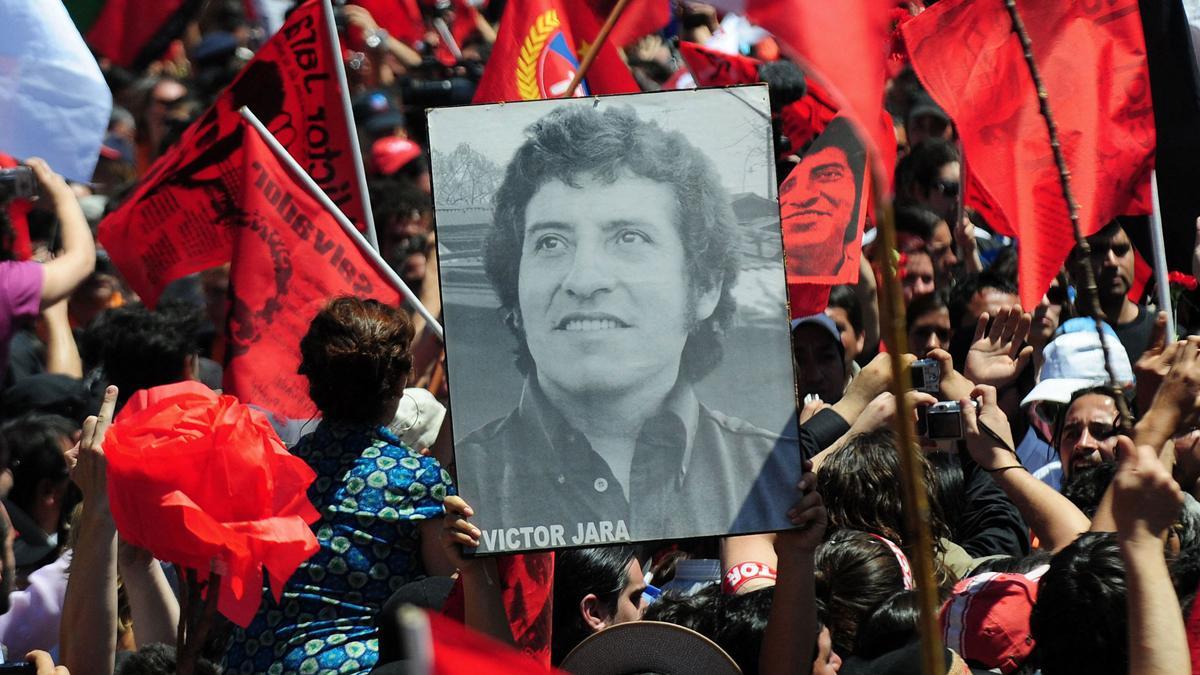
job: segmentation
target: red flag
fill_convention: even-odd
[[[562,673],[557,669],[547,670],[546,666],[539,667],[526,656],[491,638],[469,629],[460,623],[433,612],[427,612],[432,643],[432,668],[429,672],[433,675],[461,675],[465,673],[487,673],[491,675],[522,675],[532,672]]]
[[[98,238],[132,287],[151,308],[167,282],[231,260],[232,240],[227,229],[211,227],[229,208],[224,190],[222,171],[240,170],[240,117],[236,112],[242,105],[250,108],[348,217],[361,227],[364,220],[365,201],[358,191],[349,132],[321,3],[311,0],[292,12],[280,31],[272,37],[205,114],[186,131],[180,141],[153,165],[133,195],[116,211],[100,222]]]
[[[256,130],[247,128],[243,138],[241,171],[226,178],[230,191],[240,188],[237,211],[226,214],[227,220],[214,226],[232,229],[233,251],[230,275],[230,305],[228,323],[229,354],[224,381],[225,390],[245,402],[253,403],[287,418],[304,419],[317,413],[307,395],[306,380],[297,373],[300,363],[299,343],[313,317],[331,297],[346,295],[375,299],[394,307],[401,303],[400,294],[322,204],[279,161]]]
[[[780,186],[780,211],[787,265],[788,284],[813,283],[832,285],[857,282],[869,182],[864,144],[848,121],[837,117],[816,140]]]
[[[579,52],[595,38],[601,25],[593,11],[586,4],[567,0],[510,0],[505,10],[491,56],[475,94],[474,102],[479,103],[563,97],[580,63]],[[576,95],[633,93],[640,90],[611,41],[606,41]]]
[[[670,0],[631,0],[626,6],[609,35],[609,40],[614,46],[623,47],[630,45],[643,37],[660,31],[670,22],[672,9]],[[588,0],[601,24],[606,20],[616,3],[616,0]]]
[[[895,156],[895,140],[890,127],[882,134],[882,127],[878,122],[882,108],[889,44],[890,2],[886,0],[853,0],[849,2],[814,2],[802,0],[746,0],[746,15],[749,20],[774,34],[784,46],[838,103],[838,110],[860,126],[864,137],[870,138],[880,154],[881,167],[886,175],[891,171]]]
[[[108,0],[96,11],[95,4],[78,1],[67,3],[86,41],[96,53],[123,67],[139,70],[162,54],[170,42],[183,32],[187,22],[201,4],[196,0]]]
[[[754,83],[759,81],[758,68],[761,62],[754,58],[720,52],[691,42],[679,42],[680,53],[692,74],[697,86],[704,87],[715,87]]]
[[[502,599],[515,643],[528,655],[548,667],[551,657],[551,637],[553,605],[554,552],[516,554],[496,556],[496,560],[502,595]],[[445,614],[459,621],[464,621],[465,609],[461,576],[456,582],[443,608]]]
[[[944,0],[904,26],[903,31],[914,69],[936,102],[943,107],[958,127],[970,171],[983,189],[967,191],[968,204],[981,193],[990,196],[1020,240],[1019,276],[1021,302],[1027,307],[1036,305],[1072,249],[1074,238],[1046,128],[1022,50],[1003,3]],[[1144,213],[1155,144],[1154,121],[1142,28],[1136,0],[1117,0],[1100,4],[1049,0],[1017,0],[1058,128],[1084,235],[1093,233],[1117,215]]]

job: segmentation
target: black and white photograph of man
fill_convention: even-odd
[[[460,492],[473,507],[484,553],[781,529],[801,469],[794,420],[788,317],[764,87],[436,110],[430,118],[456,461]],[[467,160],[506,168],[467,179],[460,166]],[[493,131],[515,128],[522,132],[509,152]],[[689,97],[687,125],[672,124],[684,104],[678,96]],[[490,175],[496,186],[484,201],[477,194]]]

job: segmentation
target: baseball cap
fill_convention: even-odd
[[[1041,401],[1063,404],[1069,403],[1073,393],[1084,388],[1107,384],[1108,374],[1104,364],[1106,348],[1111,361],[1118,386],[1129,389],[1134,383],[1132,368],[1127,352],[1110,326],[1105,323],[1100,323],[1103,342],[1097,333],[1094,319],[1081,317],[1064,322],[1055,333],[1055,338],[1043,349],[1044,363],[1038,383],[1021,402],[1022,406]]]
[[[358,125],[370,136],[378,136],[405,124],[405,117],[393,100],[392,96],[382,90],[373,90],[362,93],[354,98],[352,104],[353,117]]]
[[[1037,599],[1038,581],[1049,567],[1044,565],[1025,574],[989,572],[960,580],[939,612],[939,622],[946,645],[963,656],[966,661],[1007,674],[1016,671],[1032,653],[1035,645],[1030,626],[1030,615]]]
[[[796,318],[791,321],[791,331],[794,333],[798,327],[808,324],[817,325],[830,334],[832,338],[840,350],[844,348],[841,341],[840,332],[832,319],[822,311],[818,313]]]
[[[371,160],[374,171],[381,174],[391,174],[399,170],[421,154],[421,149],[418,144],[406,138],[398,136],[386,136],[375,141],[371,148]]]

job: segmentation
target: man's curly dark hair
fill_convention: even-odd
[[[631,107],[615,107],[599,110],[587,105],[573,105],[555,110],[526,128],[526,141],[518,148],[494,197],[494,220],[484,248],[484,269],[499,298],[506,322],[519,341],[517,367],[527,373],[532,362],[519,321],[518,282],[527,204],[543,185],[557,179],[575,188],[585,175],[611,184],[627,173],[671,186],[676,196],[677,226],[683,245],[692,296],[720,287],[719,301],[712,315],[695,325],[683,350],[681,373],[693,381],[703,378],[721,361],[723,332],[730,327],[737,307],[732,292],[738,273],[739,234],[731,202],[711,161],[679,132],[663,130],[657,123],[641,120]]]

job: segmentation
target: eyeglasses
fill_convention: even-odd
[[[947,197],[953,198],[958,196],[960,189],[960,182],[956,181],[952,181],[938,180],[933,183],[933,188],[942,194]]]

